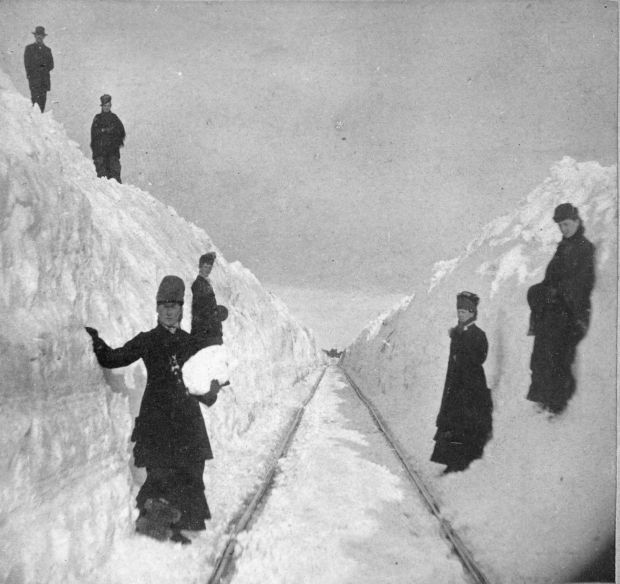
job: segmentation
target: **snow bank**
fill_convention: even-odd
[[[551,176],[528,196],[519,208],[489,224],[459,258],[438,264],[424,291],[422,284],[412,300],[378,325],[372,322],[347,351],[343,362],[346,369],[391,422],[400,441],[443,502],[444,510],[465,538],[493,580],[504,582],[565,581],[579,577],[581,569],[612,544],[614,531],[616,436],[617,208],[616,167],[604,168],[595,162],[578,163],[566,157],[551,169]],[[564,414],[552,420],[537,412],[534,405],[525,399],[530,383],[529,361],[534,338],[526,336],[529,314],[526,298],[527,288],[540,280],[561,236],[551,217],[555,205],[567,201],[577,206],[586,226],[586,236],[597,246],[597,275],[590,332],[579,346],[575,370],[578,381],[577,391]],[[464,288],[481,295],[479,323],[489,339],[490,349],[485,368],[494,399],[494,434],[482,460],[476,461],[467,472],[440,477],[443,467],[428,461],[433,447],[434,423],[440,405],[449,348],[448,328],[456,323],[455,295]]]
[[[186,307],[191,303],[190,285],[196,275],[199,255],[216,248],[205,233],[141,190],[96,177],[91,160],[86,159],[49,112],[42,114],[18,93],[0,70],[0,265],[0,314],[3,324],[0,334],[0,441],[0,582],[85,582],[94,569],[107,560],[114,542],[130,533],[133,508],[129,434],[144,388],[145,372],[142,363],[116,371],[102,371],[94,359],[83,325],[95,326],[110,345],[117,346],[155,325],[155,291],[162,276],[176,273],[186,281]],[[211,277],[218,302],[229,307],[229,318],[224,324],[225,341],[232,365],[229,374],[231,383],[207,417],[215,453],[234,457],[234,449],[251,440],[261,424],[275,432],[286,415],[287,391],[321,362],[311,334],[291,317],[283,303],[264,290],[256,278],[237,262],[229,263],[219,254]]]

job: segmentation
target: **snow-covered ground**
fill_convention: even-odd
[[[141,363],[120,370],[104,371],[96,363],[84,325],[96,327],[107,342],[115,347],[155,325],[155,291],[164,274],[177,274],[186,281],[186,307],[190,306],[190,285],[197,274],[197,260],[206,250],[218,250],[208,235],[142,190],[96,177],[91,160],[86,159],[50,111],[42,115],[25,97],[17,93],[8,77],[0,70],[0,312],[3,323],[0,338],[0,581],[18,583],[65,582],[147,582],[153,563],[147,549],[155,550],[158,565],[179,567],[194,575],[211,556],[204,549],[179,554],[172,545],[163,546],[132,534],[133,495],[144,476],[130,465],[130,433],[144,387],[145,371]],[[211,278],[218,301],[228,307],[230,315],[223,328],[230,359],[230,382],[215,406],[205,413],[215,455],[206,472],[207,492],[214,514],[208,551],[215,548],[232,513],[260,478],[262,468],[291,411],[307,393],[309,381],[300,381],[315,371],[323,360],[310,332],[298,323],[279,299],[264,290],[256,278],[238,262],[228,263],[220,253]],[[189,314],[187,308],[183,327],[187,329]]]
[[[459,562],[440,535],[438,523],[430,514],[413,488],[407,481],[399,463],[382,436],[378,433],[370,416],[338,370],[332,366],[327,372],[306,412],[287,456],[281,460],[274,487],[257,521],[250,530],[239,537],[240,558],[236,564],[234,584],[315,584],[376,584],[384,582],[395,584],[464,584],[468,581]]]
[[[490,223],[459,257],[439,263],[434,274],[416,287],[412,297],[383,317],[369,324],[347,351],[343,365],[389,421],[400,442],[442,502],[444,512],[460,532],[492,580],[505,583],[530,582],[564,582],[578,578],[587,565],[612,546],[615,529],[616,475],[617,180],[615,167],[603,167],[595,162],[578,162],[567,157],[551,168],[550,177],[528,195],[516,210]],[[533,338],[527,335],[529,312],[526,297],[527,288],[540,280],[561,236],[552,219],[554,206],[567,200],[578,207],[586,225],[586,236],[596,245],[597,270],[590,331],[579,347],[574,369],[577,379],[577,391],[566,412],[553,420],[538,412],[533,404],[525,399],[530,383],[529,362]],[[456,322],[456,294],[463,289],[480,294],[479,325],[486,333],[491,346],[485,367],[494,402],[493,435],[482,460],[474,462],[468,471],[440,477],[443,467],[428,461],[433,447],[434,423],[441,400],[449,347],[448,328]]]

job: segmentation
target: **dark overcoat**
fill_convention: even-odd
[[[528,289],[527,299],[531,309],[530,330],[535,339],[530,363],[532,378],[527,398],[539,403],[552,412],[558,413],[563,410],[574,393],[577,384],[571,371],[577,345],[587,332],[590,321],[591,304],[590,297],[595,281],[595,247],[585,237],[582,225],[572,237],[562,239],[546,270],[544,280]]]
[[[184,363],[198,351],[212,343],[205,337],[194,337],[179,328],[174,334],[159,324],[156,328],[139,334],[120,348],[112,349],[102,341],[95,353],[101,366],[113,368],[126,366],[140,359],[144,361],[147,372],[147,382],[132,437],[135,442],[134,452],[135,464],[139,467],[180,467],[214,458],[197,397],[188,393],[183,381],[181,369]],[[215,397],[207,401],[203,402],[210,406],[215,402]]]
[[[594,245],[584,236],[584,229],[582,225],[571,238],[563,238],[558,245],[555,254],[546,268],[544,280],[537,287],[532,287],[528,293],[528,299],[534,318],[533,331],[536,335],[536,327],[546,311],[561,311],[565,319],[570,322],[576,327],[581,327],[584,335],[589,325],[591,306],[590,297],[595,281],[595,269],[594,264],[595,250]]]
[[[436,444],[431,461],[464,468],[473,460],[480,457],[492,431],[492,401],[483,367],[488,351],[488,342],[485,334],[474,322],[460,329],[456,327],[450,331],[451,340],[448,366],[440,409],[436,420],[437,432],[435,436]]]
[[[120,147],[123,146],[126,134],[125,129],[120,119],[112,112],[101,112],[94,117],[91,127],[91,147],[93,158],[101,156],[115,156],[120,159]]]
[[[50,71],[54,69],[54,63],[51,49],[43,44],[35,43],[26,46],[24,54],[24,64],[31,92],[49,91],[51,88]]]
[[[191,334],[207,334],[222,335],[222,327],[221,323],[216,317],[217,303],[214,291],[209,280],[199,275],[195,280],[191,286],[192,294],[192,307],[191,330]]]

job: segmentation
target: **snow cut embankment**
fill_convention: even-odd
[[[542,581],[562,582],[579,577],[581,569],[611,546],[614,531],[616,436],[617,210],[616,168],[604,168],[595,162],[578,163],[566,157],[551,169],[551,176],[529,195],[517,210],[490,223],[457,259],[439,263],[427,291],[420,284],[411,303],[366,329],[348,350],[343,365],[389,420],[400,441],[443,502],[444,511],[465,538],[493,581],[507,582]],[[586,236],[596,245],[597,279],[592,298],[592,325],[586,338],[580,343],[574,368],[578,389],[564,414],[550,421],[525,399],[530,383],[529,362],[534,338],[527,336],[529,313],[526,297],[527,288],[540,280],[561,236],[552,219],[554,206],[567,201],[577,206],[586,226]],[[442,466],[429,462],[446,370],[449,347],[448,328],[456,323],[456,294],[463,289],[480,294],[479,326],[486,332],[490,347],[485,369],[494,400],[494,433],[482,460],[474,462],[467,472],[441,477]]]
[[[105,561],[115,540],[130,532],[133,503],[129,436],[144,385],[145,372],[141,363],[120,370],[104,371],[96,363],[83,325],[95,326],[110,345],[117,346],[156,324],[155,293],[160,279],[167,274],[180,275],[186,283],[184,328],[188,328],[191,283],[196,276],[198,256],[216,247],[205,233],[141,190],[96,177],[91,161],[86,159],[49,112],[43,115],[18,93],[0,70],[0,193],[0,313],[3,325],[0,335],[0,433],[2,444],[0,458],[0,580],[26,583],[84,581],[97,565]],[[256,278],[237,262],[229,263],[220,254],[211,278],[218,301],[228,307],[231,316],[224,324],[225,341],[234,366],[230,372],[231,385],[207,416],[215,452],[251,439],[255,427],[268,416],[275,420],[285,415],[282,406],[274,407],[295,382],[317,366],[320,358],[311,334],[291,317],[283,303],[264,290]]]

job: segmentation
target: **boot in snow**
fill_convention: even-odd
[[[173,534],[172,525],[178,521],[181,516],[181,512],[175,508],[166,500],[162,498],[156,499],[150,498],[145,502],[144,509],[136,522],[136,532],[151,537],[160,541],[165,541],[171,538]]]

